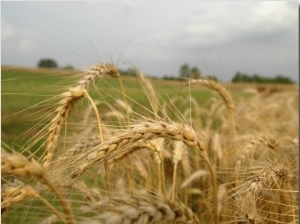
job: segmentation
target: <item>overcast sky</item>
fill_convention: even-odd
[[[187,63],[192,67],[196,66],[205,75],[213,74],[223,81],[230,81],[236,71],[246,72],[251,75],[255,73],[270,77],[282,74],[290,77],[298,82],[298,47],[298,1],[147,1],[53,2],[5,2],[1,1],[1,59],[2,65],[37,67],[38,59],[45,58],[54,58],[60,67],[69,64],[78,68],[85,68],[103,62],[113,62],[121,68],[127,68],[133,65],[145,73],[152,76],[179,75],[179,69],[182,64]]]

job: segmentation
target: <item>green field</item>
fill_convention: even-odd
[[[2,121],[1,127],[2,141],[11,144],[22,145],[26,139],[33,137],[38,131],[35,125],[39,120],[37,118],[42,116],[47,112],[49,107],[54,106],[62,98],[56,97],[60,94],[66,91],[69,87],[74,86],[83,74],[83,72],[75,71],[48,69],[40,69],[18,68],[2,67],[1,81],[2,85],[1,93]],[[170,105],[170,100],[179,95],[183,99],[188,99],[189,95],[196,99],[200,106],[204,106],[207,101],[214,93],[204,87],[192,87],[190,91],[185,82],[175,81],[170,81],[159,79],[151,79],[151,82],[161,103],[166,102]],[[96,101],[101,101],[111,104],[117,99],[124,99],[120,87],[119,81],[115,78],[107,77],[107,78],[95,80],[94,84],[96,88],[90,85],[89,92],[92,98]],[[149,108],[149,102],[146,94],[140,81],[137,77],[127,76],[122,76],[122,80],[130,106],[135,110],[141,109],[141,105]],[[291,85],[280,85],[236,84],[226,85],[236,100],[249,96],[247,94],[243,94],[242,90],[253,87],[258,88],[278,88],[286,90],[293,90],[298,87]],[[182,112],[187,107],[175,102],[175,106]],[[104,105],[102,109],[104,113],[107,109]],[[34,126],[34,129],[27,131]]]
[[[41,69],[15,68],[2,67],[2,100],[1,104],[2,108],[2,141],[9,144],[23,145],[25,140],[32,137],[38,132],[35,125],[39,121],[37,117],[43,117],[44,113],[48,112],[48,107],[56,104],[61,98],[57,97],[53,99],[52,98],[64,92],[70,87],[75,85],[83,73],[78,71],[53,70]],[[95,80],[95,88],[92,86],[89,87],[89,93],[94,100],[106,102],[111,104],[117,99],[123,99],[123,97],[118,79],[107,77],[107,78]],[[169,81],[158,79],[150,79],[161,102],[169,102],[174,96],[180,96],[187,99],[189,95],[189,89],[184,82],[174,81]],[[141,104],[149,109],[149,102],[146,94],[138,78],[129,76],[123,76],[122,79],[129,103],[135,110],[141,109]],[[191,88],[191,95],[198,101],[200,105],[204,105],[212,94],[209,90],[201,88]],[[33,126],[35,128],[26,133]],[[103,110],[108,109],[104,106]],[[181,110],[179,103],[178,108]]]

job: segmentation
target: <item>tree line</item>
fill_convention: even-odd
[[[238,71],[237,71],[231,80],[232,83],[273,83],[290,84],[295,83],[289,78],[283,75],[278,75],[275,77],[266,77],[259,74],[255,74],[251,75]],[[173,76],[168,76],[166,75],[162,77],[162,79],[171,80],[185,80],[191,78],[193,79],[206,78],[218,81],[217,77],[213,75],[209,75],[203,76],[201,72],[198,67],[194,66],[191,67],[189,64],[185,63],[186,64],[181,65],[179,69],[179,77]],[[37,66],[40,68],[58,68],[56,61],[50,58],[44,58],[40,59]],[[125,75],[134,76],[135,72],[133,69],[129,68],[127,70],[121,69],[119,71],[121,75]],[[73,66],[67,65],[61,68],[64,69],[73,69]]]
[[[268,77],[262,76],[258,74],[253,74],[252,76],[246,73],[243,73],[238,71],[234,76],[231,81],[234,83],[272,83],[277,84],[275,83],[286,84],[290,84],[294,83],[291,79],[287,77],[282,75],[278,75],[275,77]]]
[[[58,64],[54,59],[48,58],[43,58],[38,61],[37,66],[39,68],[44,68],[55,69],[59,68]],[[66,65],[62,67],[60,68],[62,69],[74,69],[74,67],[70,65]]]

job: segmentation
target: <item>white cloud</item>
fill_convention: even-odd
[[[27,28],[23,28],[19,29],[12,24],[3,19],[1,19],[1,40],[5,43],[2,47],[6,50],[8,50],[15,53],[22,53],[22,54],[31,52],[37,50],[38,46],[42,39],[42,35],[37,31],[32,29]]]
[[[288,5],[288,3],[280,1],[274,2],[265,1],[263,2],[244,2],[234,3],[230,2],[222,4],[218,2],[210,6],[214,10],[214,14],[206,13],[200,14],[194,17],[192,22],[185,28],[184,37],[190,47],[199,47],[209,48],[220,44],[237,43],[241,38],[245,41],[251,41],[252,38],[257,41],[261,38],[263,43],[265,38],[277,38],[276,32],[292,28],[292,24],[296,25],[294,21],[297,16],[297,11]]]
[[[14,37],[16,33],[16,29],[15,28],[12,24],[7,21],[3,19],[1,19],[1,40],[4,41],[8,40]]]
[[[31,52],[32,51],[36,50],[36,46],[35,42],[31,39],[25,36],[21,37],[18,41],[18,50],[23,53]]]

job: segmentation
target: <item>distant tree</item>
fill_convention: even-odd
[[[189,68],[189,66],[186,62],[186,64],[183,64],[180,68],[180,77],[183,78],[192,78],[196,79],[201,77],[201,73],[197,67]]]
[[[261,78],[262,79],[259,74],[254,74],[252,78],[252,82],[256,83],[260,82]]]
[[[234,82],[241,82],[242,81],[241,78],[241,73],[238,71],[237,71],[231,81]]]
[[[178,77],[175,77],[171,75],[172,76],[165,75],[161,78],[164,80],[178,80]]]
[[[187,64],[183,64],[180,68],[180,77],[183,78],[189,78],[190,74],[190,72],[189,65]]]
[[[255,74],[251,76],[245,73],[238,72],[237,71],[235,75],[232,79],[232,82],[249,83],[276,83],[287,84],[291,84],[294,82],[287,77],[282,76],[284,75],[278,75],[275,77],[268,77],[262,76],[258,74]]]
[[[191,77],[195,79],[199,79],[201,77],[201,73],[197,67],[193,67],[191,70]]]
[[[130,68],[126,69],[122,70],[124,69],[118,69],[120,74],[124,76],[124,75],[127,76],[135,76],[136,75],[136,71],[134,69]]]
[[[274,83],[290,84],[295,83],[287,77],[285,77],[282,75],[277,75],[274,79]]]
[[[242,73],[238,71],[238,73],[237,71],[235,75],[232,79],[232,82],[240,82],[242,83],[247,82],[247,83],[252,81],[252,79],[248,74],[244,73]]]
[[[48,58],[44,59],[40,59],[40,61],[38,63],[38,67],[41,68],[57,68],[58,66],[56,62],[55,61],[55,60]]]

